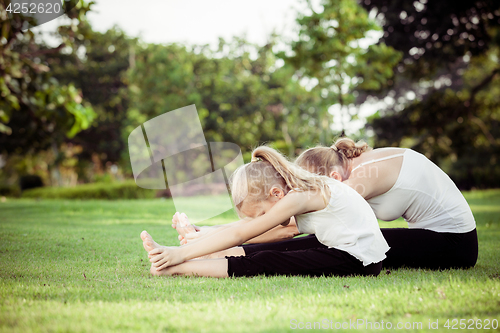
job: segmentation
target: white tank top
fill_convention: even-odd
[[[295,216],[298,229],[300,233],[315,234],[319,241],[330,248],[334,248],[345,251],[362,261],[364,266],[382,261],[386,257],[385,253],[390,249],[380,230],[375,214],[366,201],[354,189],[343,183],[332,179],[328,183],[331,194],[329,202],[325,209]]]
[[[386,221],[392,221],[402,216],[408,223],[409,228],[425,229],[440,232],[466,233],[475,229],[476,224],[468,203],[449,176],[423,155],[407,148],[403,154],[392,155],[382,159],[394,158],[403,155],[403,161],[398,179],[392,188],[384,194],[371,198],[368,202],[379,219]],[[363,163],[363,165],[380,161],[380,159]]]

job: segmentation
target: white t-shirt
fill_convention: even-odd
[[[449,176],[423,155],[407,148],[403,155],[403,163],[397,181],[391,189],[383,194],[368,200],[368,202],[379,219],[387,221],[391,221],[402,216],[408,223],[409,228],[425,229],[440,232],[466,233],[476,228],[474,217],[466,200]]]
[[[373,211],[367,202],[353,189],[347,185],[333,179],[328,182],[331,194],[327,207],[321,210],[295,216],[298,229],[300,233],[315,234],[319,241],[330,248],[334,248],[345,251],[362,261],[364,266],[382,261],[386,257],[385,253],[390,249],[382,234],[378,225],[377,219]]]

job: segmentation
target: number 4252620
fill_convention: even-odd
[[[41,13],[49,14],[56,13],[56,14],[61,12],[61,4],[57,3],[46,3],[40,2],[42,3],[13,3],[15,4],[10,3],[6,9],[6,11],[10,13],[27,14],[43,14]]]
[[[491,319],[493,320],[487,319],[482,320],[480,319],[453,319],[451,320],[449,319],[445,322],[444,327],[450,329],[498,329],[498,319]]]

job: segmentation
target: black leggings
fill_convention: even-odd
[[[399,268],[399,267],[422,268],[432,269],[469,268],[473,267],[476,263],[478,255],[478,242],[476,229],[466,233],[441,233],[433,231],[421,229],[391,228],[382,228],[381,230],[385,238],[391,249],[386,253],[387,257],[383,262],[383,267]]]
[[[383,262],[383,267],[390,268],[408,267],[413,268],[443,269],[456,268],[469,268],[474,266],[477,260],[478,250],[477,234],[476,230],[465,233],[442,233],[421,229],[391,228],[381,228],[382,233],[391,249],[386,253],[387,257]],[[267,244],[257,244],[243,245],[246,256],[251,257],[263,250],[270,251],[287,251],[292,254],[306,249],[326,247],[320,243],[314,234],[285,241]],[[265,254],[261,254],[257,258],[262,261],[266,261],[261,257]],[[275,259],[271,258],[268,265],[272,265]],[[302,265],[307,266],[307,262]]]
[[[226,257],[228,260],[228,276],[253,276],[262,274],[273,275],[332,276],[349,276],[354,275],[373,276],[377,276],[380,272],[382,266],[381,262],[363,266],[363,263],[348,253],[344,251],[333,248],[329,248],[318,241],[314,235],[273,243],[244,245],[245,256],[237,257]]]

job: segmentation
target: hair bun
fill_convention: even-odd
[[[356,143],[351,139],[345,137],[337,140],[332,147],[334,147],[340,152],[348,158],[354,158],[360,156],[364,152],[371,149],[366,142],[360,141]]]

